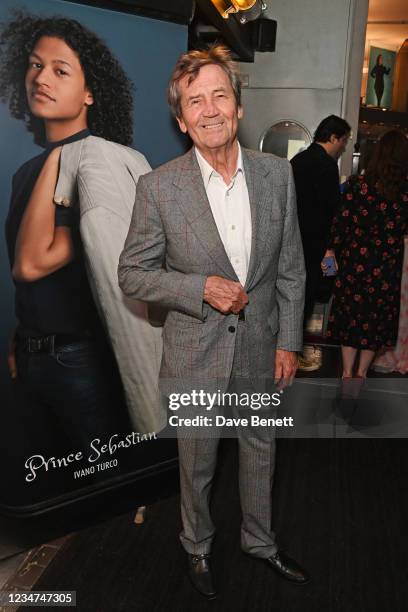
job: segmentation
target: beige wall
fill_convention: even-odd
[[[306,127],[309,132],[313,133],[321,119],[332,113],[346,117],[357,135],[357,130],[361,77],[368,6],[368,0],[265,0],[269,7],[265,15],[278,21],[276,53],[256,53],[254,64],[241,63],[241,72],[248,77],[249,87],[243,90],[244,117],[241,123],[240,137],[243,144],[252,148],[258,148],[262,135],[271,124],[284,119],[297,121]],[[351,167],[351,146],[350,152],[343,161],[342,174],[348,174]]]

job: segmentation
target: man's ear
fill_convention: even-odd
[[[238,106],[238,114],[237,112],[238,119],[242,119],[244,113],[243,108],[242,106]]]
[[[92,92],[88,89],[86,89],[86,95],[84,103],[86,106],[90,106],[94,104],[94,98]]]
[[[181,117],[176,117],[179,127],[182,132],[182,133],[186,134],[187,132],[187,127],[184,122],[183,118],[180,116]]]
[[[331,144],[335,144],[338,139],[336,135],[335,134],[331,134],[330,137],[329,141]]]

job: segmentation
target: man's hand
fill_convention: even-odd
[[[324,274],[328,267],[324,262],[324,259],[327,257],[332,257],[335,259],[334,260],[336,271],[338,271],[338,266],[334,250],[327,249],[325,253],[320,265],[323,273]]]
[[[278,387],[279,390],[291,385],[293,381],[298,365],[298,361],[296,352],[288,351],[281,349],[277,349],[275,357],[275,370],[274,375],[275,383]]]
[[[207,279],[204,290],[204,301],[208,303],[217,310],[224,314],[232,313],[237,314],[242,310],[249,301],[248,296],[239,282],[231,281],[219,276],[209,276]]]

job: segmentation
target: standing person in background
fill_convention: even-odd
[[[340,200],[338,160],[345,150],[349,139],[351,129],[349,124],[343,119],[334,115],[330,115],[321,121],[315,132],[313,143],[305,150],[293,157],[291,161],[295,183],[299,224],[304,252],[306,271],[306,287],[304,317],[304,328],[312,312],[322,275],[321,263],[326,251],[331,224]],[[299,369],[303,371],[312,371],[321,367],[318,361],[299,356]]]
[[[332,311],[329,321],[328,336],[341,344],[343,367],[342,378],[348,379],[354,376],[354,365],[359,351],[359,357],[356,373],[357,378],[364,379],[376,352],[380,349],[394,347],[397,338],[403,251],[403,236],[407,233],[408,213],[408,141],[402,133],[392,130],[384,135],[376,146],[365,176],[350,177],[343,194],[342,203],[333,221],[329,246],[338,261],[338,273],[335,284]]]
[[[382,98],[384,91],[384,76],[390,74],[390,68],[386,68],[383,64],[383,57],[381,53],[377,57],[376,63],[372,70],[370,74],[375,80],[374,89],[376,94],[377,100],[377,106],[380,107]]]

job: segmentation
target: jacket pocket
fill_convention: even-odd
[[[188,325],[190,326],[177,325],[171,324],[173,325],[165,325],[163,333],[163,341],[169,345],[176,346],[187,349],[190,348],[196,348],[199,346],[202,329],[201,325]]]
[[[56,361],[62,366],[66,368],[86,368],[93,364],[98,354],[97,349],[91,341],[81,341],[62,346],[56,351],[55,356]]]

